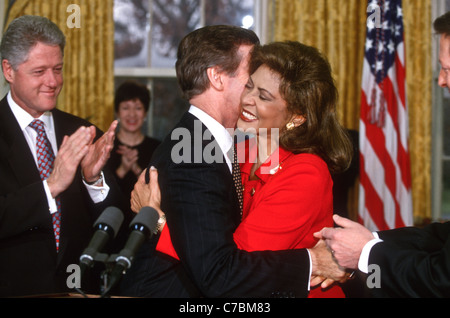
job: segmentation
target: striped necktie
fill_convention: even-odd
[[[36,144],[36,150],[39,173],[42,181],[46,180],[50,175],[53,169],[54,162],[55,156],[50,143],[48,139],[45,131],[44,124],[41,120],[34,120],[29,126],[34,129],[37,133]],[[61,219],[61,205],[58,197],[56,200],[58,211],[52,215],[53,227],[55,235],[56,244],[57,252],[59,248],[60,231]]]

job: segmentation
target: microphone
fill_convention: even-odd
[[[110,283],[108,289],[104,294],[108,291],[111,290],[125,272],[130,268],[136,253],[145,240],[151,237],[156,232],[158,224],[159,216],[158,212],[153,207],[143,207],[130,224],[131,233],[125,245],[116,258],[114,267],[112,270],[110,278]]]
[[[124,219],[123,213],[118,208],[114,207],[107,207],[104,211],[99,217],[94,224],[94,228],[96,230],[88,246],[84,251],[80,258],[81,275],[83,275],[84,271],[88,268],[92,266],[98,254],[103,248],[110,239],[116,236]]]

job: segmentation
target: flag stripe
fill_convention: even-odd
[[[384,205],[380,198],[380,197],[370,181],[367,175],[365,170],[363,169],[360,176],[361,181],[366,185],[364,188],[365,194],[364,199],[370,202],[370,205],[364,205],[364,209],[366,209],[366,215],[363,215],[363,224],[368,228],[368,222],[370,221],[376,224],[377,228],[372,230],[382,230],[389,229],[382,214],[377,212],[384,210]],[[361,155],[360,160],[362,165],[366,164],[365,163],[365,159],[363,155]]]
[[[408,149],[409,128],[405,79],[406,71],[405,63],[402,12],[402,0],[385,1],[381,0],[371,0],[370,4],[378,4],[382,14],[382,27],[377,29],[373,24],[368,23],[362,81],[361,102],[360,135],[360,192],[359,219],[361,223],[373,230],[384,230],[412,225],[412,204],[409,147]]]
[[[382,130],[376,126],[363,121],[365,125],[366,136],[369,140],[364,143],[366,147],[361,149],[366,156],[367,163],[362,170],[367,174],[368,178],[364,184],[375,188],[379,198],[383,199],[384,203],[381,207],[375,208],[375,206],[370,209],[372,215],[374,214],[385,215],[385,217],[393,217],[396,210],[398,210],[398,205],[392,197],[396,190],[396,177],[392,177],[396,175],[396,169],[390,153],[386,150],[386,141],[385,136]],[[394,220],[390,220],[389,224],[393,224]],[[368,200],[369,203],[372,204],[372,200]],[[368,148],[369,144],[371,149]]]

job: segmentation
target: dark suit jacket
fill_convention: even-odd
[[[56,252],[52,223],[44,188],[32,154],[5,97],[0,103],[0,292],[0,296],[18,296],[54,293],[67,291],[66,280],[71,273],[66,273],[68,264],[78,264],[81,253],[87,246],[92,236],[93,223],[105,208],[119,202],[117,187],[111,183],[113,179],[106,171],[105,177],[112,190],[106,201],[95,206],[82,183],[80,168],[76,174],[74,180],[67,190],[60,196],[62,208],[60,251]],[[62,142],[64,136],[73,134],[81,125],[89,126],[89,122],[55,109],[53,113],[58,147]],[[96,280],[94,285],[101,285]],[[97,136],[101,136],[99,130]]]
[[[382,232],[378,233],[385,242],[376,244],[372,249],[369,259],[369,264],[375,264],[380,266],[381,289],[373,289],[373,295],[380,297],[450,297],[450,222],[442,224],[432,224],[424,229],[406,228]]]
[[[140,254],[125,277],[123,293],[136,296],[171,297],[267,297],[280,295],[302,297],[307,296],[307,286],[309,278],[309,257],[306,250],[296,250],[272,252],[247,252],[238,250],[233,240],[233,234],[240,221],[238,203],[231,174],[220,149],[214,140],[201,140],[206,128],[201,122],[195,132],[195,117],[187,112],[173,131],[183,134],[172,140],[170,134],[155,152],[152,163],[158,169],[162,198],[161,208],[166,214],[173,245],[182,262],[153,251],[157,237],[145,249],[147,255]],[[183,164],[177,161],[180,154],[187,159]],[[217,158],[216,162],[210,162],[212,157]]]

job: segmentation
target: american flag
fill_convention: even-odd
[[[402,4],[402,0],[369,0],[364,66],[363,71],[360,128],[360,176],[359,221],[372,231],[385,230],[413,225],[410,166],[409,141],[409,126],[406,91],[404,32]]]

